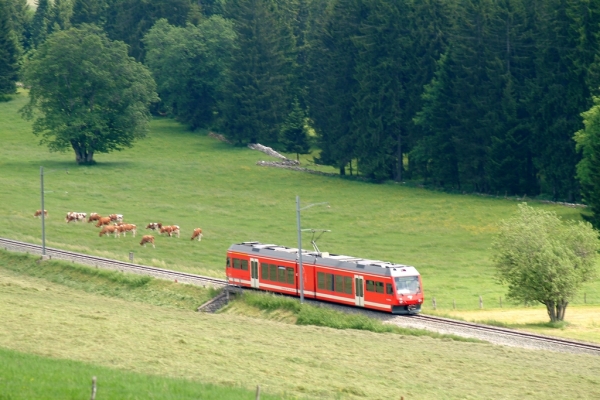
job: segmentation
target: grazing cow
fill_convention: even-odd
[[[116,227],[120,233],[123,233],[123,236],[126,237],[126,232],[132,232],[133,237],[137,236],[136,235],[136,229],[137,229],[135,224],[126,224],[118,223],[120,224],[115,224]]]
[[[145,248],[147,243],[151,243],[154,249],[155,247],[154,240],[154,236],[150,235],[144,235],[141,240],[140,245],[143,245]]]
[[[175,225],[171,225],[173,226],[163,226],[160,228],[160,232],[161,236],[164,232],[165,233],[170,237],[175,234],[179,239],[180,235],[180,230],[179,226]]]
[[[99,234],[100,237],[106,234],[107,236],[111,234],[111,233],[114,234],[115,238],[120,236],[120,233],[118,227],[113,225],[104,225],[102,229]]]
[[[83,221],[86,219],[87,213],[73,212],[68,212],[65,219],[67,223],[74,221],[76,222]]]
[[[158,222],[159,223],[149,223],[146,227],[146,229],[150,229],[154,231],[159,230],[161,227],[162,229],[162,223]]]
[[[191,239],[192,240],[194,240],[196,238],[199,240],[197,241],[201,241],[202,236],[202,230],[201,228],[198,228],[194,229]]]
[[[121,214],[110,214],[109,217],[112,220],[110,221],[115,221],[122,222],[123,220],[123,215]]]
[[[41,217],[42,213],[42,211],[40,210],[36,210],[35,214],[34,212],[34,217]],[[48,217],[48,213],[47,210],[44,210],[44,217]]]
[[[93,212],[91,212],[87,222],[89,223],[93,221],[97,221],[101,219],[99,218],[102,218],[102,216],[97,213]]]
[[[111,217],[101,217],[98,221],[96,225],[94,226],[99,227],[100,227],[104,225],[109,225],[111,221],[110,218]]]

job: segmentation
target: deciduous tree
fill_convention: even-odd
[[[33,133],[42,137],[41,143],[47,144],[51,151],[63,151],[70,147],[74,150],[77,164],[92,164],[94,153],[105,153],[131,146],[135,140],[145,136],[150,115],[148,108],[150,103],[158,100],[155,90],[155,84],[148,69],[127,55],[127,46],[122,42],[109,40],[100,29],[92,25],[83,25],[80,27],[54,33],[39,48],[24,68],[24,83],[30,87],[29,102],[21,111],[26,118],[34,119]]]
[[[578,221],[562,222],[555,213],[529,207],[525,202],[519,205],[519,214],[499,224],[499,233],[493,245],[493,261],[497,271],[497,276],[500,282],[508,285],[508,297],[519,302],[539,302],[545,305],[551,322],[563,321],[567,306],[584,283],[594,278],[596,274],[597,253],[599,249],[598,234],[589,223]]]

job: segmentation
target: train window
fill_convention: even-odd
[[[241,269],[241,260],[236,258],[234,258],[233,261],[233,267],[236,269]]]
[[[351,294],[353,293],[352,282],[352,277],[344,277],[344,292],[347,294]]]
[[[294,284],[295,272],[293,268],[287,268],[287,283],[290,284]]]
[[[391,295],[393,295],[394,294],[393,287],[391,283],[386,283],[386,294]]]
[[[230,268],[231,264],[230,262],[230,258],[228,257],[227,256],[226,263],[226,268]]]
[[[383,282],[375,282],[376,286],[376,292],[379,293],[384,293],[384,289]]]
[[[366,280],[366,291],[373,292],[375,292],[375,282],[371,280]]]
[[[278,269],[278,281],[281,282],[285,283],[286,281],[286,271],[285,267],[279,266]]]
[[[334,286],[333,274],[325,274],[325,290],[331,291],[335,291],[334,290],[333,284]]]
[[[343,279],[344,277],[340,275],[334,275],[335,277],[335,291],[338,292],[343,293]]]
[[[261,263],[261,279],[264,280],[268,280],[269,271],[267,263]]]
[[[273,264],[269,264],[269,280],[277,282],[277,266]]]
[[[246,270],[247,272],[248,268],[248,260],[241,260],[241,268],[242,270]]]
[[[321,272],[318,272],[317,275],[318,285],[318,289],[324,289],[326,288],[325,283],[325,273]]]

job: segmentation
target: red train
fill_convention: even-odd
[[[420,275],[414,267],[386,262],[325,253],[302,250],[302,260],[304,275],[304,298],[322,300],[390,312],[394,314],[415,314],[420,312],[423,301],[422,283]],[[227,252],[226,273],[229,283],[279,293],[300,296],[298,265],[298,249],[270,244],[262,244],[258,242],[244,242],[231,245]]]

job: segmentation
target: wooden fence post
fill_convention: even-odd
[[[483,301],[481,296],[479,296],[479,301],[480,309],[484,308],[483,307]]]
[[[436,310],[436,301],[434,296],[432,299],[433,309]]]
[[[260,385],[257,385],[256,394],[255,398],[256,400],[260,400]]]
[[[97,380],[95,376],[92,379],[92,387],[91,400],[95,400],[96,396],[96,390],[97,392],[96,384],[96,380]]]

